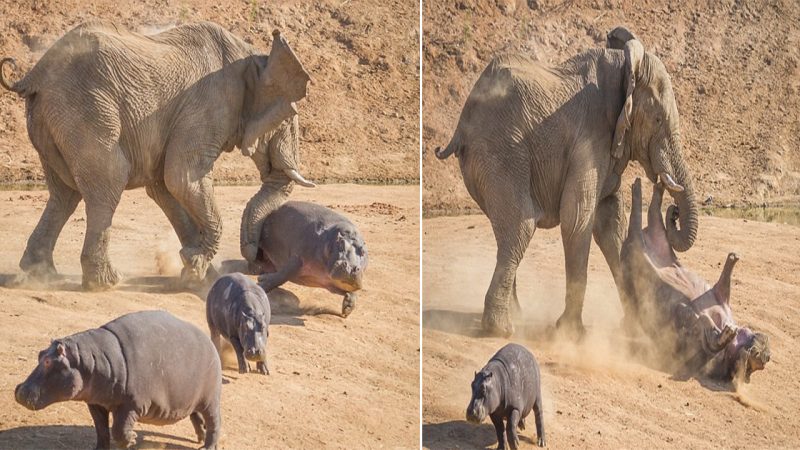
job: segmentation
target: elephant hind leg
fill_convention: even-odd
[[[58,238],[66,222],[73,213],[81,199],[81,194],[68,186],[43,160],[42,162],[49,194],[46,206],[35,228],[28,241],[24,252],[19,264],[20,268],[28,274],[38,278],[48,278],[57,275],[53,260],[53,252]]]
[[[512,308],[520,309],[516,293],[516,275],[518,267],[533,236],[536,228],[533,212],[532,200],[528,199],[517,202],[511,199],[502,202],[501,207],[491,211],[490,218],[497,243],[497,259],[493,277],[485,298],[484,310],[482,322],[483,329],[490,334],[495,335],[510,336],[515,331],[511,319]]]
[[[87,290],[103,290],[113,288],[120,280],[122,275],[112,266],[108,253],[108,247],[110,239],[112,219],[128,181],[130,166],[120,146],[115,144],[110,150],[99,148],[85,152],[83,163],[92,158],[92,162],[81,166],[81,172],[74,175],[75,179],[86,205],[86,232],[81,257],[81,263],[83,271],[83,288]]]

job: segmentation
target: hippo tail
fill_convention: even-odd
[[[739,259],[738,255],[735,253],[729,253],[726,260],[725,265],[719,279],[713,288],[714,293],[719,303],[729,304],[730,298],[730,290],[732,270]]]

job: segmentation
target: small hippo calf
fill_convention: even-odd
[[[199,440],[206,450],[216,448],[221,427],[220,398],[222,377],[219,360],[209,339],[200,329],[163,311],[145,311],[124,315],[100,327],[55,340],[38,355],[38,365],[23,383],[15,388],[16,402],[32,410],[42,409],[54,403],[71,400],[87,402],[97,432],[97,448],[110,448],[111,436],[120,447],[135,445],[136,435],[132,428],[137,421],[157,425],[172,424],[189,416]],[[109,412],[114,419],[109,433]]]
[[[501,348],[475,376],[472,385],[472,396],[466,414],[467,420],[474,423],[481,423],[488,414],[496,429],[499,450],[505,448],[506,434],[510,448],[514,450],[518,448],[519,442],[517,428],[525,430],[525,418],[533,409],[538,439],[538,446],[545,447],[545,441],[539,367],[533,355],[523,346],[511,343]],[[508,422],[504,428],[503,420]]]
[[[271,317],[270,305],[266,293],[252,280],[239,272],[220,277],[214,284],[208,294],[206,304],[206,314],[212,342],[219,352],[221,348],[220,335],[229,340],[237,355],[239,373],[246,373],[250,371],[249,361],[257,361],[257,371],[268,376],[267,355],[267,339],[269,335],[268,327]]]
[[[347,317],[355,308],[356,292],[362,288],[362,278],[368,262],[366,245],[355,225],[343,216],[326,207],[306,202],[287,202],[268,216],[263,225],[257,264],[262,272],[267,272],[259,278],[260,285],[268,292],[288,281],[304,286],[324,288],[335,294],[344,295],[342,306],[342,316]]]

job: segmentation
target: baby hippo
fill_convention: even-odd
[[[264,290],[248,277],[240,273],[233,273],[221,277],[214,284],[208,294],[206,305],[207,320],[212,341],[218,352],[221,350],[220,334],[229,340],[235,350],[238,363],[239,373],[246,373],[250,371],[249,361],[257,362],[257,370],[262,374],[268,375],[267,358],[267,339],[269,335],[268,327],[271,316],[269,301]]]
[[[15,388],[15,401],[32,410],[39,410],[57,402],[73,400],[86,402],[94,422],[97,436],[97,448],[108,449],[112,437],[118,446],[127,447],[135,444],[136,434],[133,429],[136,422],[159,425],[172,424],[189,416],[199,440],[205,449],[216,449],[221,425],[220,407],[221,371],[219,360],[209,339],[200,329],[163,311],[145,311],[124,315],[100,327],[52,341],[49,347],[39,353],[37,366],[24,382]],[[113,425],[109,432],[109,412],[113,418]]]
[[[505,448],[506,434],[510,448],[514,450],[518,448],[519,442],[517,428],[525,430],[525,418],[533,409],[538,439],[538,447],[545,447],[545,441],[539,367],[533,355],[525,347],[511,342],[499,350],[480,371],[475,374],[472,384],[472,397],[467,409],[466,416],[468,421],[478,424],[488,415],[496,429],[499,450]],[[504,428],[503,419],[508,422]]]
[[[263,225],[256,264],[259,270],[266,273],[259,278],[259,284],[268,292],[288,281],[305,286],[324,288],[335,294],[343,295],[342,316],[347,317],[355,308],[356,292],[362,288],[362,278],[368,262],[366,245],[355,225],[343,216],[326,207],[306,202],[287,202],[268,216]]]

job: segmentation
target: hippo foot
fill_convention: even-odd
[[[258,362],[257,365],[257,371],[263,375],[269,375],[270,373],[268,368],[266,362]]]
[[[250,369],[249,364],[247,363],[243,364],[240,364],[238,368],[238,372],[241,374],[245,374],[249,373]]]
[[[559,318],[556,323],[556,331],[571,339],[579,341],[585,336],[586,330],[582,322],[580,315],[570,315],[565,312]]]
[[[356,295],[352,293],[347,293],[344,297],[342,305],[342,317],[347,318],[352,312],[355,308],[356,304]]]
[[[108,263],[104,263],[92,268],[84,268],[84,272],[82,280],[82,288],[87,291],[102,291],[111,289],[121,281],[121,274],[117,271]]]
[[[540,447],[546,447],[545,437],[539,437],[537,442],[537,446]]]
[[[493,310],[487,307],[484,310],[482,321],[482,327],[485,333],[490,336],[509,337],[515,332],[514,327],[510,319],[509,314],[507,309],[499,310]]]

